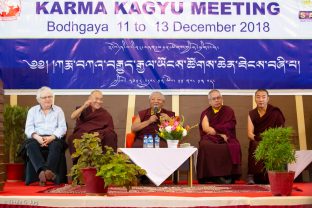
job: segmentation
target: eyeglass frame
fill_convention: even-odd
[[[222,99],[222,96],[218,96],[216,97],[212,97],[209,99],[213,101],[220,100]]]
[[[42,100],[48,99],[52,99],[54,97],[50,95],[50,96],[39,97],[41,98],[39,99],[44,99]]]

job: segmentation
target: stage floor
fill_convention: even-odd
[[[273,197],[269,191],[224,191],[199,192],[189,191],[182,192],[162,191],[168,187],[155,188],[153,192],[129,192],[129,193],[113,191],[106,196],[87,196],[84,194],[75,193],[71,194],[57,193],[48,193],[44,191],[54,186],[41,187],[36,184],[30,186],[26,186],[21,182],[7,182],[4,187],[4,191],[0,193],[0,207],[35,207],[39,206],[46,207],[221,207],[240,207],[244,208],[251,207],[270,207],[279,208],[283,207],[288,208],[312,208],[312,183],[298,183],[294,184],[294,188],[291,196],[285,197]],[[220,185],[211,184],[207,184],[205,188],[220,189]],[[177,188],[181,188],[184,185],[177,185]],[[202,185],[194,185],[195,189]],[[238,186],[243,188],[244,185]],[[225,185],[230,187],[231,185]],[[170,188],[174,188],[172,185]]]

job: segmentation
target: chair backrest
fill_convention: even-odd
[[[131,148],[134,142],[135,138],[135,136],[136,136],[134,132],[129,132],[131,133],[127,133],[126,138],[126,148]],[[137,116],[133,116],[132,119],[132,123],[133,123],[136,117]]]

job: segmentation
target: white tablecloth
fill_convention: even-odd
[[[157,186],[158,186],[163,182],[177,169],[198,149],[193,147],[191,148],[120,148],[121,151],[130,157],[133,162],[142,168],[146,170],[148,178]]]
[[[288,164],[288,170],[290,171],[294,171],[295,173],[295,179],[312,161],[312,150],[299,150],[301,151],[296,151],[296,162],[291,164]]]

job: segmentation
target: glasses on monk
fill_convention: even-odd
[[[44,97],[39,97],[44,100],[47,99],[52,99],[54,97],[52,96],[42,96]]]
[[[212,97],[211,100],[214,101],[219,100],[223,97],[219,96],[216,96],[218,97]]]

